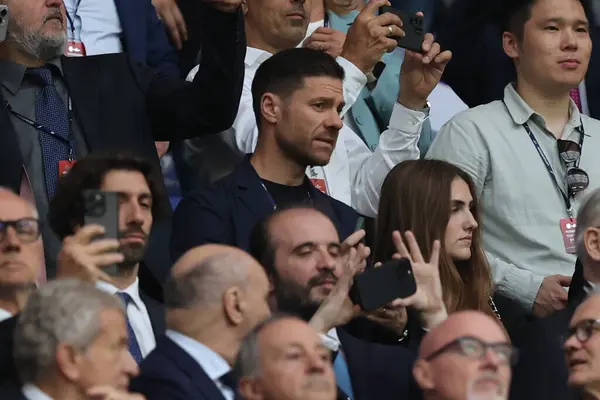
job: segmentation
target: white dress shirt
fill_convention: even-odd
[[[9,312],[1,308],[0,309],[0,322],[1,322],[12,317],[12,314]]]
[[[352,207],[359,213],[368,217],[376,217],[381,187],[386,176],[394,166],[405,160],[418,159],[420,155],[418,143],[423,123],[427,117],[425,112],[410,110],[397,103],[395,103],[388,129],[381,134],[378,147],[372,152],[357,134],[345,125],[341,129],[329,163],[323,167],[309,167],[306,174],[311,178],[324,178],[330,196]],[[231,129],[222,133],[223,137],[243,154],[254,152],[258,137],[258,130],[252,104],[251,85],[258,67],[272,55],[268,52],[247,46],[245,61],[245,74],[242,94],[236,119]],[[341,57],[336,60],[344,69],[346,75],[343,83],[345,106],[342,115],[354,104],[366,82],[366,76],[354,65]],[[188,77],[193,79],[195,68]]]
[[[114,0],[64,0],[66,11],[74,22],[75,28],[75,40],[79,40],[83,42],[86,50],[86,55],[95,55],[102,54],[121,53],[123,49],[121,38],[122,29],[116,6]],[[70,41],[72,38],[70,22],[67,21],[67,32]],[[79,4],[76,12],[75,9],[78,2]]]
[[[40,390],[38,387],[30,383],[24,384],[21,390],[24,396],[27,400],[53,400],[53,399]]]
[[[143,357],[145,357],[153,350],[156,345],[155,338],[147,308],[141,299],[139,293],[139,280],[137,277],[133,284],[121,292],[127,293],[131,297],[133,301],[128,304],[127,309],[127,315],[134,332]],[[117,288],[113,285],[99,280],[96,285],[99,289],[111,294],[115,294],[121,291]]]
[[[234,400],[234,395],[232,389],[222,383],[220,378],[231,371],[231,368],[225,359],[208,347],[197,341],[174,330],[167,330],[165,335],[186,352],[191,357],[197,362],[207,375],[215,384],[224,396],[226,400]]]

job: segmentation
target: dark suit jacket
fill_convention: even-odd
[[[21,391],[19,384],[13,381],[8,381],[2,382],[0,379],[0,399],[5,400],[27,400]]]
[[[159,341],[154,351],[145,358],[140,365],[140,375],[132,381],[130,387],[130,391],[141,393],[149,400],[225,400],[218,388],[196,361],[181,348],[165,335]]]
[[[579,393],[571,389],[567,385],[568,371],[563,350],[564,338],[575,309],[585,300],[585,292],[568,304],[566,308],[533,323],[519,336],[515,339],[514,343],[520,350],[519,360],[513,371],[510,400],[546,399],[566,400],[579,398]]]
[[[171,247],[171,255],[175,260],[188,250],[199,245],[210,243],[230,244],[248,251],[251,232],[255,225],[273,212],[273,205],[249,159],[248,154],[243,161],[238,165],[232,174],[211,185],[205,190],[193,191],[180,202],[174,214]],[[310,184],[310,194],[316,206],[331,218],[338,231],[340,238],[344,239],[356,230],[358,216],[352,208],[324,194]]]
[[[170,45],[166,33],[165,27],[159,19],[151,0],[114,0],[122,29],[122,42],[124,49],[134,61],[157,69],[170,76],[179,76],[178,56],[174,47]]]
[[[442,79],[457,93],[466,104],[473,107],[503,98],[503,90],[508,83],[516,80],[516,73],[512,60],[503,52],[500,23],[501,6],[507,1],[455,0],[445,18],[445,22],[438,31],[437,38],[443,49],[452,50],[453,56],[445,71]],[[600,52],[594,48],[585,82],[588,103],[591,117],[600,119]],[[600,30],[590,14],[590,34],[593,42],[597,44],[600,40]]]
[[[4,321],[0,322],[0,384],[6,383],[6,386],[20,386],[20,382],[13,359],[13,355],[14,339],[13,334],[18,320],[18,316],[14,316]],[[165,313],[164,306],[151,298],[141,290],[140,297],[146,306],[150,319],[154,335],[158,344],[165,331]],[[0,395],[0,399],[4,400],[6,398]],[[0,394],[5,394],[1,389]],[[10,390],[10,388],[5,388],[5,390]]]
[[[420,399],[420,392],[412,376],[412,367],[416,356],[416,352],[402,345],[394,344],[383,344],[388,340],[381,340],[380,330],[374,328],[375,324],[364,318],[357,318],[349,324],[336,330],[337,332],[348,367],[355,400],[393,400],[404,399],[411,400]]]

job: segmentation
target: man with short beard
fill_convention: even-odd
[[[111,284],[101,278],[96,285],[101,289],[119,296],[126,305],[128,329],[130,338],[129,349],[134,359],[138,362],[156,346],[156,338],[165,331],[164,310],[162,305],[148,295],[154,290],[147,283],[145,272],[146,268],[142,261],[148,244],[148,239],[154,220],[159,217],[162,209],[161,202],[167,198],[162,191],[160,171],[151,164],[143,160],[122,155],[93,155],[80,160],[60,182],[55,196],[50,204],[49,220],[52,228],[60,238],[64,239],[64,244],[58,260],[60,265],[73,264],[75,269],[84,270],[117,263],[117,272],[110,277]],[[117,252],[105,245],[103,241],[94,241],[100,227],[84,226],[85,205],[82,193],[86,190],[98,190],[117,193],[119,200],[119,248]],[[77,232],[85,233],[73,236]]]

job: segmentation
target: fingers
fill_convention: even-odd
[[[398,28],[402,28],[403,24],[402,20],[397,15],[389,13],[385,13],[373,18],[374,19],[369,23],[375,25],[382,27],[389,26],[394,26]]]
[[[94,237],[101,236],[105,233],[105,228],[99,225],[93,224],[87,225],[78,230],[76,234],[68,238],[69,241],[80,244],[86,244],[90,242]]]
[[[361,242],[364,238],[366,234],[365,230],[361,229],[352,234],[347,238],[346,238],[342,244],[342,250],[346,250],[346,251],[350,248],[354,247]]]
[[[392,38],[405,36],[405,31],[404,33],[403,29],[396,25],[387,25],[379,28],[378,32],[380,32],[380,35],[386,37]],[[396,40],[395,43],[397,44]]]
[[[172,11],[175,22],[176,27],[179,33],[182,40],[185,41],[188,39],[188,35],[187,28],[185,21],[181,12],[179,8],[175,2],[173,2],[173,5],[171,9]]]
[[[183,40],[179,32],[178,25],[176,21],[174,16],[170,10],[169,10],[160,14],[161,19],[166,26],[170,34],[172,42],[178,50],[182,49]]]
[[[391,6],[390,2],[386,0],[382,1],[383,0],[371,0],[365,7],[362,12],[373,16],[377,14],[379,9],[380,8],[384,6]]]
[[[109,266],[113,264],[119,264],[123,262],[124,258],[123,254],[119,253],[110,253],[106,254],[102,254],[91,257],[94,265],[101,267]]]
[[[97,254],[115,251],[119,249],[119,241],[115,239],[103,239],[93,242],[86,246],[87,254]]]
[[[412,259],[404,243],[401,235],[399,231],[395,231],[392,233],[392,237],[398,256],[399,254],[402,258],[406,258],[409,259],[412,263]]]
[[[407,231],[405,234],[406,239],[409,247],[411,256],[414,263],[424,263],[424,260],[420,249],[417,243],[416,239],[414,235],[411,231]]]
[[[446,50],[435,57],[434,60],[435,63],[441,65],[444,69],[447,64],[452,58],[452,52],[448,50]]]
[[[561,286],[566,287],[570,286],[571,284],[572,278],[568,276],[560,275],[554,275],[554,276],[556,280]]]
[[[431,255],[429,263],[437,266],[439,265],[439,261],[441,244],[439,240],[435,240],[437,241],[434,241]]]
[[[375,269],[376,268],[381,266],[382,264],[382,262],[378,262],[374,264]]]

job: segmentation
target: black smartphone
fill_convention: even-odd
[[[103,226],[105,230],[105,234],[94,239],[103,239],[101,238],[115,239],[119,239],[119,207],[118,194],[115,192],[108,192],[97,190],[87,190],[82,193],[85,207],[84,222],[85,225],[93,224]],[[118,266],[114,264],[102,268],[108,275],[116,275],[118,271]]]
[[[355,276],[349,295],[352,302],[359,305],[363,311],[371,311],[383,306],[398,298],[405,298],[413,295],[416,291],[416,283],[413,274],[410,260],[404,258],[390,260],[378,267],[370,268]]]
[[[0,5],[0,41],[2,41],[6,40],[8,26],[9,18],[9,11],[8,6],[4,5]]]
[[[401,19],[403,24],[402,28],[405,33],[405,37],[395,37],[399,47],[418,53],[423,53],[422,46],[426,32],[425,31],[425,22],[424,17],[416,14],[410,14],[392,7],[386,6],[380,7],[380,14],[389,13],[397,15]]]

